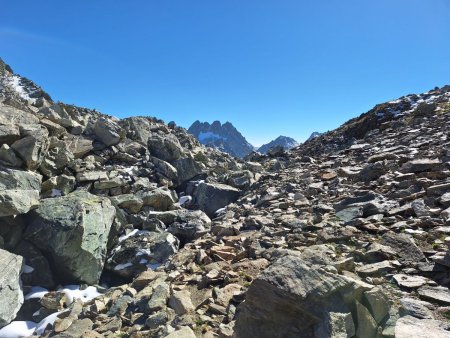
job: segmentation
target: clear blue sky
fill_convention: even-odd
[[[309,0],[169,0],[113,1],[99,0],[55,1],[2,1],[0,15],[0,55],[17,72],[33,80],[47,90],[54,99],[96,109],[115,116],[150,115],[188,127],[195,120],[232,122],[254,145],[259,145],[281,134],[304,140],[311,132],[333,129],[350,118],[366,111],[376,104],[413,92],[421,92],[450,83],[450,0]]]

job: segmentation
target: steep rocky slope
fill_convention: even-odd
[[[51,322],[71,304],[71,294],[84,292],[77,289],[67,292],[64,299],[56,292],[45,293],[41,287],[51,290],[65,289],[61,285],[85,283],[90,286],[101,282],[106,288],[132,281],[139,273],[160,266],[183,245],[209,231],[211,220],[217,210],[236,200],[244,188],[255,182],[259,166],[246,164],[214,149],[204,147],[183,129],[149,117],[134,117],[121,120],[92,110],[53,101],[49,95],[31,81],[14,73],[10,67],[0,60],[0,206],[0,266],[5,273],[0,279],[0,329],[16,317],[16,321],[0,330],[0,336],[12,337],[19,332],[43,334],[47,324]]]
[[[12,72],[3,65],[0,114],[1,167],[0,248],[0,327],[0,337],[17,331],[49,337],[192,337],[448,337],[450,333],[450,239],[450,139],[450,88],[445,87],[419,95],[411,95],[379,106],[340,127],[286,152],[272,152],[269,156],[253,153],[243,162],[201,145],[183,129],[149,118],[115,119],[90,110],[52,102],[49,96],[33,85],[11,82]]]
[[[222,124],[218,121],[215,121],[211,124],[204,122],[196,121],[189,127],[188,132],[196,137],[203,145],[217,149],[237,157],[241,158],[252,152],[254,148],[230,122],[226,122]]]
[[[298,146],[298,142],[294,139],[289,137],[283,136],[279,136],[274,140],[270,141],[270,142],[259,147],[257,151],[263,154],[265,154],[272,148],[276,147],[280,147],[284,149],[284,150],[288,150],[296,146]]]

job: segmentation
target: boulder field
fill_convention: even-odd
[[[256,337],[339,338],[450,337],[450,87],[437,88],[423,94],[406,96],[377,106],[336,129],[319,135],[288,151],[281,149],[264,154],[252,153],[240,160],[212,148],[204,147],[184,129],[150,117],[129,117],[122,120],[88,109],[53,101],[47,93],[0,61],[0,271],[0,337],[95,337],[244,338]]]

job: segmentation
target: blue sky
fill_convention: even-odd
[[[193,121],[230,121],[256,146],[283,134],[303,141],[311,132],[334,129],[347,120],[368,110],[376,104],[411,93],[424,91],[450,83],[450,0],[310,0],[171,0],[111,1],[99,0],[55,1],[4,1],[0,15],[0,55],[14,70],[41,85],[54,99],[96,109],[114,116],[152,115],[188,128]]]

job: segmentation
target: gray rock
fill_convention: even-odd
[[[143,202],[143,205],[152,207],[154,210],[161,211],[166,211],[176,202],[171,192],[168,189],[158,188],[150,191],[142,192],[138,193],[139,198],[141,198]]]
[[[43,160],[47,152],[49,145],[48,131],[44,128],[39,125],[28,130],[24,131],[21,130],[21,134],[25,134],[26,136],[12,143],[11,148],[15,150],[19,156],[25,163],[26,167],[31,170],[34,170],[38,168]]]
[[[227,185],[221,184],[208,183],[200,182],[195,188],[193,193],[194,203],[203,211],[209,216],[214,216],[215,212],[219,209],[224,207],[231,203],[235,202],[240,196],[240,191],[237,189]]]
[[[176,168],[174,166],[167,162],[162,160],[155,157],[152,157],[152,161],[155,166],[156,171],[159,173],[172,180],[177,180],[178,178],[178,172]]]
[[[363,209],[360,205],[356,207],[352,207],[346,208],[337,212],[336,211],[336,216],[341,220],[345,222],[348,222],[356,218],[362,217],[363,215]]]
[[[401,172],[406,173],[415,173],[422,172],[434,169],[440,165],[441,165],[441,162],[437,159],[415,159],[415,160],[405,163],[401,168]]]
[[[186,326],[185,326],[163,337],[166,338],[196,338],[196,336],[192,329]]]
[[[43,115],[47,119],[55,123],[67,128],[73,127],[78,124],[70,118],[72,117],[67,113],[67,112],[61,105],[57,104],[54,104],[48,107],[43,107],[43,108],[39,110],[39,113]]]
[[[358,322],[356,333],[357,337],[371,338],[375,338],[377,335],[377,324],[368,309],[358,302],[356,302],[356,306],[357,324]]]
[[[62,173],[63,169],[75,158],[72,153],[68,148],[65,142],[62,141],[55,138],[51,138],[51,142],[49,150],[46,156],[42,162],[39,169],[42,173],[48,177],[56,176]]]
[[[105,118],[101,118],[96,121],[93,129],[96,137],[99,140],[107,146],[111,146],[115,145],[119,143],[121,139],[121,129],[119,125],[113,121],[109,119]]]
[[[399,314],[403,317],[409,315],[421,319],[434,319],[433,312],[429,309],[432,305],[430,303],[416,299],[412,298],[401,298],[401,306],[399,310]]]
[[[442,287],[438,287],[424,286],[420,288],[417,291],[421,299],[440,304],[445,305],[450,305],[450,291],[448,288]]]
[[[14,107],[5,105],[2,103],[0,103],[0,124],[6,125],[7,124],[39,124],[39,119],[33,114]]]
[[[15,141],[19,139],[20,139],[20,132],[18,126],[14,124],[0,124],[0,144],[6,144],[10,145],[11,144]]]
[[[375,320],[377,324],[379,324],[388,317],[390,308],[389,300],[386,294],[379,288],[375,288],[365,292],[364,295],[364,303],[369,310],[372,316]]]
[[[315,332],[319,330],[323,332],[322,322],[328,322],[330,312],[350,313],[350,309],[346,305],[343,294],[352,292],[352,282],[344,277],[339,275],[330,273],[320,268],[306,266],[301,257],[289,255],[277,260],[254,280],[247,292],[245,301],[240,305],[235,328],[236,337],[300,337],[312,337],[316,336]],[[332,334],[329,328],[328,335]]]
[[[401,287],[403,287],[409,289],[416,289],[427,284],[428,283],[428,279],[424,277],[420,276],[413,276],[402,274],[397,274],[393,276],[393,278],[397,284]]]
[[[154,269],[166,262],[168,258],[178,251],[179,243],[178,239],[171,234],[166,232],[161,233],[142,230],[142,231],[135,230],[128,234],[120,237],[118,245],[112,250],[107,262],[107,269],[124,278],[130,278],[134,277],[141,272],[150,269]]]
[[[448,338],[450,334],[450,324],[439,321],[430,319],[420,319],[410,316],[406,316],[401,318],[396,322],[395,331],[395,338],[427,338],[431,337],[436,338]]]
[[[12,254],[4,250],[0,249],[0,272],[1,270],[0,279],[0,328],[6,325],[14,319],[20,308],[24,300],[20,277],[23,264],[23,258],[20,256]]]
[[[39,204],[39,194],[41,186],[41,175],[35,173],[11,169],[0,168],[0,217],[15,215],[26,213],[31,209],[35,207]]]
[[[108,240],[108,235],[115,216],[115,209],[108,199],[95,196],[82,191],[72,193],[64,197],[48,199],[43,200],[39,208],[33,211],[29,216],[29,224],[24,237],[51,256],[53,262],[52,270],[58,272],[58,276],[66,282],[85,282],[91,284],[97,283],[100,277],[106,257],[106,247]]]
[[[385,174],[387,170],[383,164],[382,162],[375,162],[377,163],[372,163],[368,164],[360,171],[358,175],[358,179],[365,182],[369,182],[377,179],[381,176]]]
[[[417,217],[423,217],[430,216],[430,212],[428,207],[425,204],[424,200],[423,199],[419,199],[414,201],[411,203],[411,206],[414,212]]]
[[[35,190],[8,190],[6,191],[0,191],[0,217],[7,216],[22,214],[26,213],[30,210],[35,207],[39,204],[39,192]]]
[[[177,291],[173,293],[169,300],[169,306],[174,310],[176,314],[181,315],[194,311],[194,305],[193,305],[191,300],[190,293],[188,290],[180,290],[182,291]]]
[[[14,150],[10,148],[7,144],[4,144],[0,146],[0,165],[4,165],[12,167],[20,167],[23,165],[23,161],[18,157]]]
[[[203,170],[201,165],[191,157],[184,157],[178,159],[171,162],[172,165],[177,171],[176,185],[181,185],[186,182],[202,174]]]
[[[69,151],[73,154],[75,158],[81,158],[92,150],[93,150],[92,140],[86,138],[82,136],[68,135],[65,141],[67,145]]]
[[[395,251],[398,256],[398,260],[403,264],[408,265],[415,265],[420,262],[425,261],[426,259],[422,251],[416,245],[411,237],[405,234],[399,234],[392,232],[388,232],[382,236],[381,244],[391,247]]]
[[[163,135],[155,133],[152,133],[148,140],[148,147],[151,155],[156,157],[162,160],[170,162],[179,159],[183,153],[183,149],[181,145],[175,135],[171,134],[167,134]]]
[[[165,308],[166,307],[169,296],[170,293],[168,284],[164,282],[162,282],[154,288],[154,290],[149,301],[148,300],[147,309],[150,311],[158,311]]]

